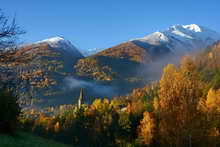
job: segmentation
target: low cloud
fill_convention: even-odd
[[[117,88],[110,86],[109,86],[95,82],[89,82],[82,80],[76,79],[72,77],[68,77],[64,79],[65,84],[66,86],[65,85],[65,90],[72,90],[82,88],[88,89],[92,92],[96,93],[103,96],[111,96],[117,94],[118,90]]]

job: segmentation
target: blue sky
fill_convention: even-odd
[[[0,7],[8,16],[12,16],[16,14],[17,22],[28,32],[22,36],[21,40],[28,43],[30,42],[42,40],[54,36],[62,36],[71,41],[76,46],[81,49],[96,48],[107,48],[128,40],[135,38],[142,37],[150,33],[167,28],[168,27],[175,24],[191,24],[193,23],[205,26],[220,32],[220,0],[0,0]]]

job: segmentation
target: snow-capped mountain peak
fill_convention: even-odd
[[[49,44],[49,46],[55,49],[64,50],[71,53],[76,54],[81,54],[78,50],[70,41],[65,39],[62,37],[56,36],[58,37],[54,37],[47,39],[37,42],[36,43],[36,44],[41,43],[45,43]]]
[[[40,41],[41,42],[49,42],[53,43],[65,40],[63,37],[56,36],[58,37],[54,37]]]
[[[189,25],[183,25],[183,28],[188,29],[195,32],[202,32],[202,28],[196,24],[193,24]]]
[[[66,40],[62,37],[56,36],[58,37],[54,37],[47,39],[37,42],[38,43],[47,43],[52,47],[56,48],[61,47],[64,45],[67,45],[72,47],[73,46],[71,42],[67,40]]]
[[[162,45],[162,44],[169,48],[170,48],[170,50],[177,54],[180,54],[185,53],[189,51],[194,51],[200,49],[205,48],[210,45],[219,40],[220,40],[220,34],[212,30],[202,26],[200,26],[196,24],[191,24],[189,25],[176,25],[172,26],[165,30],[153,33],[146,36],[145,37],[132,40],[130,41],[138,41],[152,45]]]
[[[161,32],[156,32],[151,34],[147,36],[146,36],[140,40],[145,41],[147,41],[151,44],[155,44],[162,43],[170,41],[169,40],[165,34]]]

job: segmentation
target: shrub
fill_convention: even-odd
[[[18,103],[17,102],[17,97],[13,95],[13,94],[10,90],[3,88],[4,89],[0,89],[0,133],[13,133],[16,129],[17,127],[18,119],[17,119],[20,113],[20,108]]]

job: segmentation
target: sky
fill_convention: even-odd
[[[196,24],[208,27],[216,31],[220,32],[220,0],[0,0],[0,7],[8,17],[16,16],[17,23],[27,32],[25,35],[21,36],[21,40],[25,43],[29,43],[38,41],[52,37],[60,36],[71,41],[74,45],[80,49],[104,48],[108,48],[131,39],[142,37],[150,33],[168,28],[170,26],[177,24]]]

